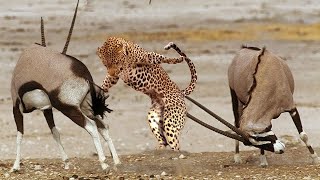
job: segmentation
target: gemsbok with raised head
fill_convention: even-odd
[[[16,171],[20,169],[20,154],[21,144],[24,132],[23,119],[23,113],[27,113],[40,109],[43,113],[54,139],[57,143],[63,160],[65,169],[69,168],[68,156],[65,152],[60,140],[60,135],[55,126],[52,109],[55,108],[61,112],[69,118],[75,123],[86,130],[91,136],[98,154],[99,159],[102,169],[106,170],[108,167],[101,143],[99,137],[99,132],[108,144],[110,150],[115,164],[119,164],[120,162],[114,146],[108,132],[108,126],[102,122],[105,112],[110,112],[105,103],[108,96],[104,94],[103,90],[98,86],[94,84],[91,74],[86,66],[76,58],[66,54],[73,28],[77,12],[79,1],[78,2],[75,11],[67,40],[62,53],[48,48],[46,46],[44,35],[43,21],[41,21],[41,30],[42,44],[34,44],[24,50],[21,55],[17,63],[13,73],[11,85],[11,91],[13,103],[13,113],[17,129],[17,152],[15,161],[11,171]]]
[[[301,140],[305,143],[308,148],[314,163],[319,163],[319,158],[308,141],[308,136],[303,130],[299,114],[293,99],[294,85],[294,80],[291,72],[287,64],[283,59],[264,48],[249,47],[243,46],[234,58],[228,70],[228,77],[231,94],[233,110],[235,119],[235,126],[247,134],[251,143],[256,146],[261,147],[260,166],[264,167],[268,165],[263,149],[280,154],[284,152],[285,146],[276,136],[271,129],[272,127],[271,120],[279,117],[282,112],[289,112],[300,135]],[[239,141],[236,141],[235,154],[234,159],[237,164],[241,162],[239,154]]]

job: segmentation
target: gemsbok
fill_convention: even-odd
[[[261,147],[260,166],[264,167],[268,165],[263,149],[265,149],[280,154],[284,152],[285,145],[278,139],[271,129],[272,127],[271,120],[279,117],[282,112],[289,112],[298,131],[301,139],[307,146],[314,163],[319,163],[319,158],[308,141],[308,136],[303,130],[299,114],[293,99],[294,85],[294,80],[291,72],[287,64],[283,59],[264,48],[249,47],[243,46],[234,58],[228,70],[228,77],[231,94],[233,110],[235,119],[235,126],[247,134],[251,143],[256,146]],[[239,154],[239,141],[236,141],[234,161],[239,164],[241,161]]]
[[[21,144],[24,132],[23,119],[23,113],[29,113],[35,110],[41,110],[43,113],[54,139],[57,143],[63,160],[65,169],[69,168],[68,156],[65,152],[60,140],[60,135],[55,126],[52,109],[55,108],[61,112],[69,118],[75,123],[86,130],[91,136],[98,154],[99,159],[102,169],[106,170],[108,167],[101,143],[99,137],[99,132],[108,144],[110,150],[115,164],[119,164],[120,162],[114,146],[108,132],[108,126],[102,122],[105,112],[111,112],[105,103],[108,96],[104,94],[103,90],[98,86],[94,84],[93,79],[87,67],[80,61],[74,57],[66,54],[76,17],[79,0],[75,11],[67,40],[62,53],[48,48],[46,46],[44,34],[43,22],[41,18],[41,30],[42,44],[34,44],[24,50],[21,55],[17,63],[13,73],[11,85],[11,92],[13,103],[13,113],[17,129],[17,152],[15,161],[11,171],[16,171],[20,169],[20,154]]]

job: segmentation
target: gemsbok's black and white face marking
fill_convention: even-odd
[[[249,136],[249,140],[253,145],[261,147],[261,149],[264,149],[269,151],[274,152],[277,154],[281,154],[284,153],[285,148],[285,144],[280,141],[273,132],[273,131],[270,130],[270,131],[254,134],[253,134]]]

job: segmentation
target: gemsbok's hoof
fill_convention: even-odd
[[[114,165],[121,165],[121,161],[118,159],[114,161]]]
[[[264,164],[265,163],[261,163],[258,165],[262,168],[267,168],[268,167],[268,163]]]
[[[19,168],[11,168],[9,172],[11,173],[15,173],[19,171],[21,169]]]
[[[266,168],[268,165],[268,163],[265,155],[260,155],[260,162],[259,166],[263,168]]]
[[[112,167],[112,171],[116,172],[120,169],[117,168],[120,167],[115,165]],[[109,169],[110,169],[110,168],[109,167]]]
[[[102,170],[105,171],[106,174],[109,174],[110,170],[111,170],[111,168],[108,164],[104,163],[101,163]]]
[[[101,166],[103,170],[107,170],[109,167],[109,165],[105,163],[101,163]]]
[[[69,162],[65,162],[64,165],[64,169],[66,170],[70,169],[70,163]]]
[[[320,158],[319,157],[314,159],[313,160],[313,164],[320,164]]]
[[[108,168],[104,169],[105,173],[108,174],[110,173],[111,167],[108,166]]]
[[[234,163],[237,164],[241,164],[242,162],[242,158],[241,160],[240,154],[235,154],[234,157]]]
[[[312,154],[311,156],[313,160],[312,163],[315,164],[320,164],[320,159],[316,153]]]

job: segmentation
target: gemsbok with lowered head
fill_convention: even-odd
[[[105,102],[108,97],[100,87],[94,84],[91,74],[86,66],[76,58],[66,54],[68,46],[71,36],[76,16],[79,1],[78,1],[67,40],[62,53],[47,48],[45,43],[43,23],[41,18],[41,30],[42,44],[35,44],[25,49],[22,53],[17,63],[13,73],[11,85],[11,91],[13,103],[13,113],[17,128],[17,152],[15,161],[11,171],[16,171],[20,169],[20,153],[22,138],[24,133],[23,120],[23,113],[27,113],[40,109],[43,113],[54,139],[57,143],[63,160],[65,169],[69,168],[68,156],[65,152],[60,140],[60,135],[58,131],[55,127],[52,110],[53,107],[60,111],[78,125],[86,130],[91,136],[98,154],[99,159],[102,169],[106,170],[108,167],[101,143],[99,137],[99,132],[108,144],[110,150],[115,164],[119,164],[120,162],[114,146],[108,132],[108,126],[102,122],[105,112],[110,112]]]
[[[260,166],[264,167],[268,165],[263,149],[280,154],[284,152],[285,145],[278,139],[271,129],[272,127],[271,120],[279,117],[282,112],[289,112],[300,135],[301,140],[305,143],[308,148],[314,163],[319,163],[319,159],[316,153],[308,141],[308,136],[303,130],[299,114],[293,99],[294,85],[294,80],[291,72],[288,66],[283,59],[264,48],[249,47],[243,46],[234,58],[228,70],[228,77],[231,94],[233,110],[235,119],[235,126],[247,134],[251,143],[256,146],[261,147]],[[236,141],[235,154],[234,159],[237,164],[241,162],[239,154],[239,141]]]

